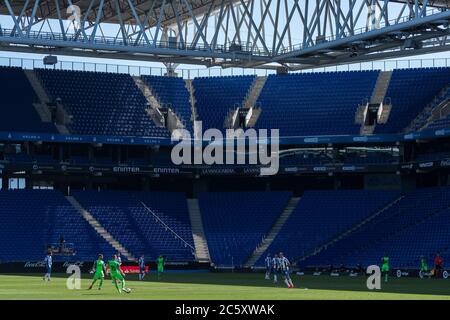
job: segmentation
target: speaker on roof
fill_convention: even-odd
[[[404,48],[407,49],[421,49],[423,46],[422,42],[418,40],[410,39],[406,39],[404,44]]]
[[[49,55],[50,56],[45,56],[43,59],[44,66],[45,65],[53,65],[57,64],[58,61],[57,56],[53,56]]]
[[[289,73],[289,69],[285,66],[279,66],[281,67],[277,67],[276,71],[277,75],[287,75]]]
[[[229,51],[232,52],[242,52],[243,50],[243,48],[241,44],[233,43],[231,45],[230,43]]]

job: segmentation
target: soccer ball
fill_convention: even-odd
[[[131,293],[132,290],[129,288],[124,288],[123,292],[124,291],[126,293]]]

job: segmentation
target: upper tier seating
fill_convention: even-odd
[[[22,190],[6,191],[2,190],[0,194],[0,241],[2,245],[0,249],[0,261],[38,261],[44,259],[47,246],[58,244],[61,236],[63,236],[67,244],[73,244],[76,254],[70,257],[54,256],[55,261],[62,260],[94,261],[98,254],[101,253],[110,256],[115,250],[100,236],[96,232],[71,205],[60,192],[48,190]]]
[[[129,74],[99,73],[89,72],[39,69],[35,70],[52,100],[61,99],[63,105],[69,114],[73,116],[72,123],[67,125],[71,133],[77,134],[100,135],[169,137],[168,129],[157,127],[145,110],[147,101],[138,88]]]
[[[342,72],[308,73],[285,75],[273,75],[269,76],[258,100],[262,110],[261,114],[256,124],[257,129],[280,129],[280,136],[332,135],[351,134],[359,134],[360,126],[355,124],[355,114],[359,105],[366,99],[370,99],[379,73],[378,71],[364,71],[360,72]]]
[[[189,222],[185,195],[177,193],[159,193],[155,194],[108,191],[97,192],[93,191],[75,191],[74,195],[81,205],[97,219],[103,227],[133,255],[138,258],[141,254],[154,258],[161,254],[172,260],[181,259],[194,259],[193,250],[171,232],[154,217],[140,202],[142,201],[168,226],[193,247],[192,233]]]
[[[19,68],[4,67],[0,67],[0,89],[1,101],[0,106],[1,110],[0,123],[0,131],[30,132],[34,132],[38,133],[43,132],[56,133],[56,127],[51,123],[43,123],[33,105],[33,103],[39,102],[32,87],[23,70]]]
[[[450,202],[450,187],[437,188],[418,189],[406,194],[404,198],[383,212],[369,223],[326,249],[317,255],[312,257],[304,262],[305,265],[338,265],[355,266],[359,264],[365,266],[378,263],[383,254],[388,254],[391,258],[391,266],[396,267],[412,267],[417,268],[419,256],[433,254],[439,251],[443,251],[449,248],[450,224],[439,224],[448,221]]]
[[[199,202],[205,233],[208,243],[209,251],[213,262],[217,265],[241,265],[245,263],[265,235],[269,232],[271,227],[282,212],[287,204],[291,195],[289,192],[225,192],[221,193],[202,193],[199,197]]]
[[[387,90],[386,97],[391,99],[392,108],[388,122],[385,124],[375,126],[375,133],[395,133],[400,132],[404,129],[409,126],[413,119],[417,117],[420,112],[431,102],[450,81],[450,68],[422,68],[420,69],[406,69],[394,70]]]
[[[229,112],[237,107],[241,107],[252,84],[256,76],[234,76],[232,77],[203,77],[194,79],[193,84],[195,89],[196,107],[199,116],[199,120],[203,120],[203,130],[211,128],[222,130],[224,129],[224,122]]]
[[[187,130],[192,131],[192,115],[189,92],[185,86],[185,83],[183,79],[179,77],[146,76],[141,76],[141,77],[151,89],[158,101],[162,104],[168,104],[171,109],[175,112]]]
[[[389,202],[393,201],[398,194],[396,191],[376,191],[354,190],[342,190],[338,191],[308,191],[304,193],[299,203],[283,226],[279,233],[266,252],[273,253],[284,252],[286,256],[292,259],[297,258],[309,253],[315,248],[331,240],[356,224],[362,221],[372,214],[386,206]],[[264,255],[257,264],[263,264]]]

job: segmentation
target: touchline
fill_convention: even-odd
[[[260,129],[256,130],[251,128],[245,130],[241,129],[225,129],[225,137],[221,130],[212,128],[208,129],[203,132],[202,121],[194,121],[194,137],[192,137],[190,132],[185,129],[177,129],[172,132],[171,140],[178,143],[172,148],[171,155],[171,159],[174,165],[236,165],[260,165],[260,176],[267,176],[277,174],[279,169],[279,129],[270,129],[270,136],[267,129]]]

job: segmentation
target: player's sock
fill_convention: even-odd
[[[126,289],[125,288],[125,282],[124,278],[121,282],[122,290]]]
[[[102,287],[103,285],[103,278],[100,279],[98,290],[99,288],[99,291]]]
[[[290,288],[290,285],[287,279],[284,280],[284,281],[288,288]]]
[[[113,282],[118,292],[121,293],[121,289],[120,289],[118,284],[117,281],[118,280],[114,280],[114,282]]]

